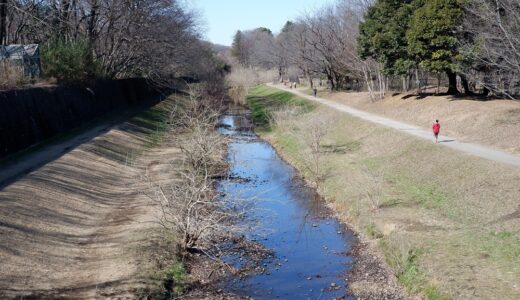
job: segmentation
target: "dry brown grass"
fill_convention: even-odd
[[[343,92],[333,93],[322,91],[319,96],[329,99],[366,111],[413,124],[429,129],[436,118],[442,123],[442,133],[453,137],[465,142],[469,142],[483,144],[515,154],[520,154],[520,136],[518,132],[520,128],[520,101],[506,100],[507,99],[482,101],[477,98],[458,98],[450,96],[430,96],[420,99],[413,95],[406,95],[402,94],[393,96],[389,95],[383,101],[371,102],[368,93],[353,93]]]
[[[334,209],[348,222],[363,232],[369,228],[374,232],[381,232],[384,236],[378,240],[390,263],[395,265],[399,280],[410,289],[426,299],[439,299],[444,296],[456,299],[515,299],[520,297],[520,236],[519,169],[466,155],[444,147],[438,147],[428,142],[333,111],[323,107],[311,113],[319,117],[334,114],[339,121],[334,123],[327,138],[330,143],[337,145],[352,145],[343,152],[331,152],[324,159],[324,165],[332,169],[332,174],[323,182],[322,191]],[[277,129],[265,135],[289,161],[301,168],[298,158],[305,151],[306,144],[290,136],[285,132]],[[366,194],[366,188],[374,184],[374,176],[367,176],[367,168],[370,174],[384,174],[384,184],[376,184],[381,194],[378,210],[374,209],[374,202]],[[284,128],[303,128],[310,115],[295,115],[285,121]],[[487,104],[496,105],[517,105],[506,101]],[[428,99],[434,107],[438,99]],[[405,243],[407,251],[401,249]]]
[[[82,298],[86,299],[118,297],[135,298],[138,289],[143,287],[148,275],[147,271],[154,267],[148,255],[152,248],[151,243],[158,226],[155,222],[155,208],[143,194],[146,184],[138,179],[145,168],[157,182],[172,180],[170,161],[180,155],[178,149],[165,145],[159,146],[153,129],[140,126],[138,122],[127,122],[78,147],[54,161],[49,163],[0,191],[0,234],[2,241],[0,248],[0,298],[31,296],[37,298]]]
[[[24,84],[25,79],[24,72],[22,67],[10,61],[6,60],[0,60],[0,89],[12,89]]]

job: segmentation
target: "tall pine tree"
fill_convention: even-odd
[[[235,34],[233,40],[231,48],[231,56],[235,58],[236,60],[240,62],[241,50],[242,37],[242,33],[239,29]]]

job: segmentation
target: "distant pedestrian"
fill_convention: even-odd
[[[317,90],[315,87],[313,90],[314,97],[318,96],[317,95]]]
[[[441,124],[440,126],[439,120],[436,120],[434,124],[433,123],[432,128],[435,138],[437,144],[438,142],[438,136],[440,132]]]

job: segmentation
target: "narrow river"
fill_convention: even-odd
[[[259,299],[355,299],[346,295],[346,274],[350,268],[353,259],[346,254],[356,241],[354,236],[331,215],[329,211],[313,190],[307,187],[304,182],[296,177],[296,171],[279,157],[271,145],[259,139],[253,132],[249,116],[246,111],[237,111],[223,116],[221,133],[230,136],[228,160],[230,164],[230,178],[222,181],[219,188],[231,196],[238,196],[247,199],[253,197],[259,200],[257,206],[250,217],[260,221],[253,231],[249,233],[248,238],[259,242],[274,252],[275,258],[266,260],[263,264],[265,271],[243,278],[231,278],[225,288],[241,295]],[[231,256],[230,263],[237,263]]]

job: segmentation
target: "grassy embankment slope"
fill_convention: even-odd
[[[334,92],[333,93],[321,86],[318,96],[369,112],[419,126],[428,129],[435,119],[440,119],[442,126],[442,134],[454,137],[463,142],[477,143],[515,154],[520,155],[520,136],[518,132],[520,128],[520,102],[508,99],[482,99],[467,97],[441,96],[432,96],[418,97],[414,95],[398,94],[389,95],[382,101],[371,101],[368,93]],[[310,88],[302,87],[299,89],[311,94]]]
[[[252,90],[248,98],[249,105],[258,124],[263,125],[259,130],[261,135],[275,145],[282,155],[300,170],[302,175],[311,178],[304,161],[309,149],[303,138],[303,132],[313,118],[330,119],[329,131],[323,143],[321,163],[326,173],[325,180],[320,185],[320,192],[343,219],[365,235],[384,255],[388,263],[395,271],[401,283],[414,293],[429,299],[514,299],[520,297],[520,202],[520,170],[456,152],[445,147],[363,121],[321,106],[284,115],[282,124],[269,128],[269,115],[292,105],[310,105],[291,94],[264,86],[259,86]]]
[[[172,250],[176,248],[168,243],[156,222],[157,210],[153,203],[143,194],[148,186],[145,180],[141,179],[146,170],[154,181],[165,183],[175,179],[170,163],[180,156],[180,150],[168,144],[167,134],[169,128],[166,123],[170,107],[175,103],[183,100],[184,96],[173,96],[161,103],[85,143],[6,187],[0,191],[0,235],[2,239],[0,250],[0,297],[5,298],[29,296],[39,298],[95,298],[160,296],[163,292],[163,283],[174,278],[179,283],[183,273]]]

